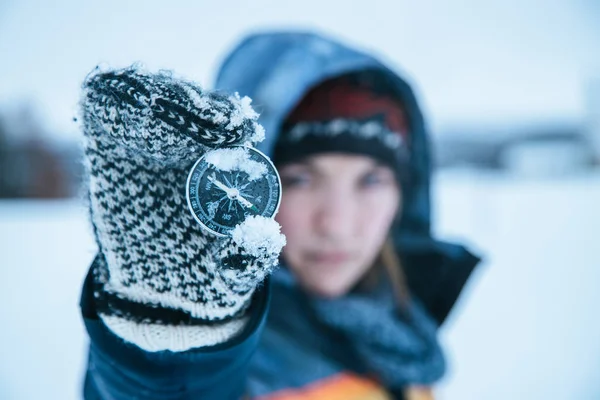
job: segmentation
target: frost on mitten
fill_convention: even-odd
[[[187,176],[192,165],[206,150],[242,144],[251,145],[263,139],[265,131],[257,122],[258,115],[251,108],[249,98],[203,91],[193,84],[166,73],[151,74],[132,67],[124,70],[95,71],[84,81],[82,102],[83,128],[85,136],[85,160],[88,173],[91,218],[100,253],[93,267],[95,282],[95,298],[98,311],[103,316],[121,318],[138,323],[177,325],[188,324],[217,324],[242,316],[256,287],[275,266],[285,240],[275,220],[259,217],[247,220],[236,228],[238,234],[228,238],[219,238],[203,230],[187,209],[185,189]],[[247,233],[257,224],[261,226],[261,232]]]

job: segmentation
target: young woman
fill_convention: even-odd
[[[462,247],[436,241],[430,236],[429,201],[429,157],[424,123],[415,98],[408,84],[376,59],[313,34],[279,33],[254,35],[242,42],[225,61],[215,85],[222,93],[204,92],[190,83],[165,74],[148,74],[134,68],[93,73],[84,83],[83,118],[90,186],[90,209],[99,251],[84,285],[81,306],[91,343],[84,392],[87,399],[365,399],[431,398],[431,386],[444,375],[445,363],[436,335],[478,259]],[[276,221],[245,220],[233,236],[221,239],[200,228],[187,208],[185,197],[187,175],[194,162],[208,150],[255,142],[273,161],[281,176],[283,194],[277,220],[288,242],[285,246]],[[260,120],[245,97],[222,94],[235,92],[252,98]]]

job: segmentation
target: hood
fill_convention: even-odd
[[[427,132],[422,113],[410,85],[401,77],[375,58],[329,38],[314,33],[302,32],[271,32],[253,34],[242,40],[225,59],[217,75],[215,89],[251,97],[255,110],[260,113],[259,121],[266,129],[266,139],[257,147],[270,157],[281,127],[286,117],[309,89],[325,80],[350,73],[371,70],[379,71],[393,92],[400,98],[406,110],[410,127],[410,183],[403,193],[403,217],[392,229],[392,235],[402,259],[409,286],[413,294],[419,297],[440,324],[445,319],[456,300],[472,270],[479,260],[462,246],[438,241],[431,237],[430,177],[431,173],[431,163]]]

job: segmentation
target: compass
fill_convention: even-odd
[[[277,171],[269,158],[257,149],[245,146],[236,146],[208,151],[192,167],[188,176],[186,188],[186,194],[188,206],[195,219],[206,230],[218,236],[229,236],[232,230],[250,216],[262,216],[268,218],[273,218],[277,212],[281,199],[281,182]]]

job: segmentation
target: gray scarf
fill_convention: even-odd
[[[308,310],[312,310],[316,320],[329,330],[345,337],[365,370],[375,375],[387,389],[399,389],[408,385],[429,385],[440,379],[445,373],[446,363],[436,336],[437,326],[417,299],[412,298],[406,313],[402,313],[397,309],[391,286],[388,281],[382,281],[376,289],[369,292],[353,292],[336,299],[324,299],[307,296],[299,301],[308,301]],[[282,267],[273,277],[273,285],[298,286],[290,272]],[[293,296],[302,290],[285,290],[278,293]]]

